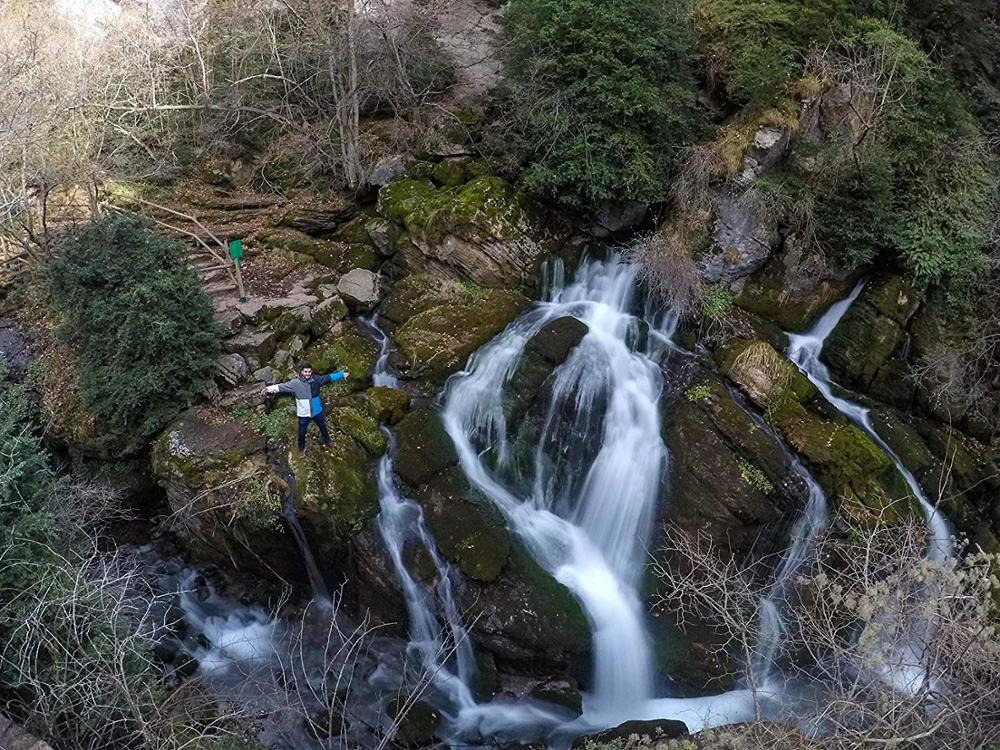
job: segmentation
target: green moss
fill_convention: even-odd
[[[741,477],[750,486],[764,494],[772,494],[774,487],[762,470],[746,458],[741,457],[737,461]]]
[[[382,455],[385,451],[387,443],[385,436],[379,428],[379,424],[366,412],[352,406],[338,406],[329,410],[327,419],[329,426],[350,436],[360,444],[371,454],[376,457]]]
[[[324,393],[343,394],[363,389],[367,375],[377,359],[378,354],[376,344],[353,323],[338,324],[331,332],[308,348],[304,358],[309,361],[316,372],[331,372],[343,369],[350,372],[351,377],[324,387]]]
[[[557,581],[536,562],[520,543],[514,542],[510,552],[510,562],[516,576],[525,582],[530,593],[529,605],[542,616],[543,621],[550,624],[563,634],[568,643],[588,644],[590,637],[589,624],[579,604],[566,587]]]
[[[295,474],[295,489],[297,505],[301,512],[312,517],[315,526],[328,528],[335,536],[346,537],[355,534],[378,512],[377,492],[366,451],[353,439],[346,436],[333,441],[333,447],[326,449],[314,442],[308,446],[304,459],[299,457],[293,441],[289,453],[289,461]]]
[[[430,384],[439,384],[450,374],[464,364],[473,352],[506,327],[529,302],[526,298],[515,292],[499,290],[487,290],[477,298],[459,296],[450,303],[426,309],[410,318],[397,332],[396,340],[400,350],[406,359],[409,376],[420,379]]]
[[[377,386],[368,389],[365,394],[365,403],[371,417],[379,423],[397,424],[403,417],[410,406],[410,397],[406,392],[399,389],[382,386]]]
[[[890,520],[902,513],[920,514],[919,505],[911,498],[904,480],[885,453],[861,430],[853,425],[831,421],[805,407],[816,390],[794,366],[765,343],[734,338],[715,352],[721,368],[765,413],[765,417],[808,462],[826,492],[843,510],[863,520],[872,513],[881,513]]]
[[[397,282],[392,288],[380,308],[380,313],[386,318],[397,324],[403,324],[418,313],[447,303],[453,296],[453,286],[425,274],[411,274]]]
[[[257,238],[259,243],[265,247],[299,256],[304,260],[310,259],[327,267],[337,269],[343,265],[345,253],[345,245],[329,240],[317,239],[291,229],[278,229],[260,234]]]
[[[470,578],[483,582],[495,580],[506,565],[510,552],[510,540],[503,518],[493,505],[474,494],[468,481],[457,467],[452,467],[437,475],[415,498],[423,507],[428,526],[441,553],[460,568]]]
[[[436,164],[433,170],[433,177],[436,182],[445,187],[456,187],[462,185],[466,180],[466,174],[461,162],[457,160],[446,160]]]
[[[397,424],[396,433],[398,447],[396,458],[396,471],[404,481],[415,487],[424,484],[446,468],[454,465],[459,461],[454,444],[444,428],[439,415],[433,409],[426,407],[418,407],[408,414]]]
[[[405,226],[410,235],[429,245],[439,244],[446,234],[462,232],[504,240],[513,240],[518,238],[525,219],[523,200],[508,183],[497,177],[479,177],[459,187],[444,187],[436,189],[431,183],[415,180],[402,180],[383,187],[379,195],[379,211],[383,216]]]
[[[694,403],[706,400],[711,396],[712,390],[710,386],[706,384],[702,384],[700,385],[693,386],[685,392],[685,398],[690,402]]]

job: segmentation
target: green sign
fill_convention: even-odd
[[[242,240],[238,239],[228,241],[229,253],[232,259],[239,260],[243,255]]]

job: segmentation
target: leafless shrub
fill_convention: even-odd
[[[146,590],[139,570],[119,555],[106,555],[94,550],[83,556],[57,554],[58,561],[47,568],[45,584],[24,591],[20,597],[5,604],[7,616],[16,609],[19,620],[0,650],[0,669],[9,685],[28,698],[10,707],[28,729],[60,747],[93,749],[104,748],[175,750],[196,746],[202,739],[228,735],[233,717],[211,710],[195,685],[171,693],[160,679],[160,669],[150,650],[149,632],[157,627],[154,614],[159,598]],[[0,569],[6,577],[18,572],[5,563]]]
[[[980,748],[1000,740],[1000,643],[996,628],[997,556],[972,550],[963,558],[936,562],[926,558],[927,530],[915,520],[889,524],[879,521],[865,526],[853,524],[820,535],[785,594],[774,603],[781,617],[779,630],[764,628],[758,604],[771,594],[760,566],[741,567],[720,554],[705,537],[668,530],[663,553],[678,564],[655,567],[664,589],[662,605],[679,612],[680,620],[693,616],[714,626],[726,650],[741,655],[745,664],[756,665],[745,678],[756,691],[779,689],[785,701],[777,711],[765,700],[762,713],[798,723],[802,730],[819,738],[823,748],[852,750],[873,746],[962,749]],[[797,704],[787,702],[795,696],[809,696]]]
[[[641,279],[654,295],[683,317],[699,310],[702,302],[703,288],[697,268],[683,237],[669,224],[655,232],[639,236],[631,241],[625,249],[625,253],[629,260],[636,264]]]

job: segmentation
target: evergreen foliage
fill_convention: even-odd
[[[157,233],[137,219],[113,213],[82,226],[64,239],[60,253],[48,264],[47,273],[52,304],[59,315],[58,332],[77,350],[80,389],[90,408],[111,430],[133,432],[147,437],[162,427],[201,391],[214,372],[220,348],[220,334],[212,319],[214,305],[202,290],[196,273],[184,263],[182,243]]]
[[[700,118],[696,108],[696,89],[690,67],[690,38],[682,2],[669,0],[512,0],[504,16],[508,47],[507,74],[511,87],[510,104],[516,111],[515,144],[525,163],[522,179],[527,189],[574,205],[591,205],[607,200],[657,201],[665,199],[676,165],[677,151],[698,133]]]

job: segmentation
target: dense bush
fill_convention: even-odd
[[[850,13],[844,0],[696,0],[692,14],[699,37],[699,46],[710,78],[725,94],[732,104],[758,109],[773,105],[789,92],[789,83],[804,71],[807,55],[815,46],[829,43],[850,24]]]
[[[506,60],[515,143],[526,164],[521,178],[528,189],[572,204],[589,205],[605,200],[661,201],[667,195],[679,148],[690,142],[698,129],[695,88],[689,65],[689,35],[681,1],[671,0],[512,0],[504,16],[508,55]]]
[[[59,316],[59,334],[76,349],[80,389],[90,408],[108,429],[148,436],[162,427],[199,393],[215,370],[221,337],[212,319],[212,301],[202,292],[198,275],[185,264],[182,244],[155,232],[137,219],[113,214],[94,221],[69,234],[47,269],[52,304]]]
[[[752,186],[750,196],[757,208],[786,223],[806,242],[814,243],[853,267],[881,257],[896,261],[923,282],[944,283],[959,291],[986,269],[985,236],[996,191],[996,167],[989,154],[982,131],[948,72],[931,60],[913,40],[883,20],[854,17],[840,26],[836,42],[827,41],[824,50],[812,53],[808,69],[833,95],[833,107],[841,106],[847,113],[820,137],[809,134],[797,140],[788,159]],[[781,91],[773,81],[770,88],[743,95],[749,102],[767,103],[766,90]],[[730,90],[738,96],[739,70],[725,77]],[[846,91],[852,92],[851,111],[836,101]],[[734,28],[727,40],[730,45],[748,31]]]

